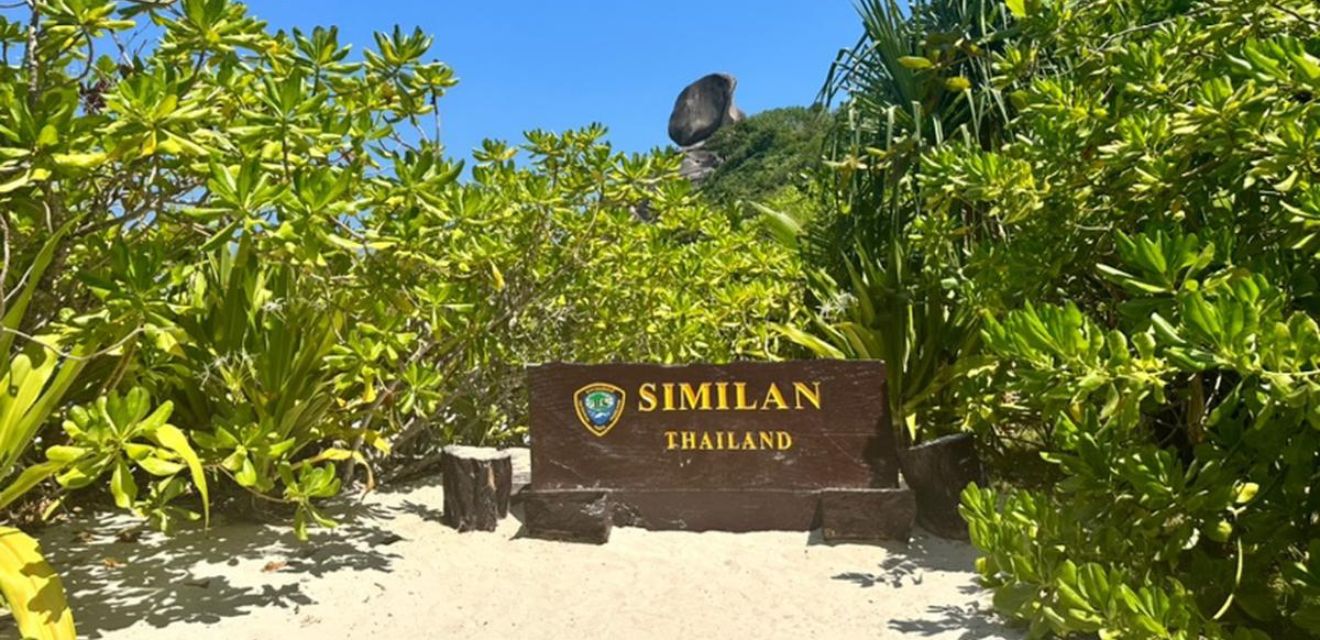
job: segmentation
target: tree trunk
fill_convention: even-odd
[[[443,523],[460,531],[494,531],[500,519],[508,515],[512,473],[511,459],[509,452],[486,448],[458,446],[448,446],[443,449],[441,462],[444,502]]]

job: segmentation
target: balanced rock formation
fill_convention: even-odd
[[[740,121],[744,118],[743,112],[737,108],[734,102],[734,94],[737,84],[736,78],[727,74],[712,74],[701,78],[684,89],[677,99],[669,120],[668,131],[670,138],[681,147],[690,147],[707,139],[724,125]]]

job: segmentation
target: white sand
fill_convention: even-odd
[[[442,501],[439,487],[426,483],[368,497],[338,530],[316,533],[311,543],[299,546],[287,527],[232,523],[167,538],[150,531],[133,543],[116,542],[115,535],[133,522],[121,515],[100,515],[51,528],[41,535],[44,549],[63,574],[72,597],[80,632],[84,637],[141,640],[396,638],[909,638],[942,639],[1020,638],[996,624],[970,572],[975,555],[970,547],[921,535],[910,546],[826,545],[807,533],[689,533],[615,529],[609,545],[591,546],[518,538],[519,521],[510,516],[495,533],[458,533],[438,523]],[[13,637],[12,624],[0,637]]]

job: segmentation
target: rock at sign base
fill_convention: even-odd
[[[944,437],[900,451],[899,456],[904,477],[915,495],[917,506],[917,522],[921,527],[938,536],[953,539],[965,540],[969,538],[967,525],[958,511],[961,493],[970,482],[985,483],[985,476],[972,435],[964,433]]]
[[[823,537],[826,542],[900,541],[905,542],[909,540],[916,515],[916,503],[911,490],[898,488],[883,488],[879,489],[847,489],[825,490],[820,493],[820,523]]]
[[[527,489],[521,495],[524,512],[524,523],[526,535],[530,537],[551,540],[600,544],[608,543],[613,523],[613,506],[608,492],[587,490],[537,490]]]

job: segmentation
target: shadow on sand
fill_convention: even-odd
[[[890,629],[910,636],[931,636],[961,631],[957,638],[961,640],[983,640],[991,638],[1017,637],[1003,627],[992,613],[973,604],[963,606],[945,605],[935,605],[927,608],[927,616],[917,619],[891,620],[888,625]]]
[[[908,584],[920,584],[925,572],[964,572],[973,567],[977,556],[974,548],[919,533],[909,543],[889,542],[874,544],[887,552],[877,571],[863,571],[845,572],[832,577],[837,580],[853,582],[864,589],[879,585],[885,585],[895,588],[901,588]],[[817,532],[813,532],[810,544],[829,544],[820,541]]]
[[[972,547],[920,533],[909,543],[885,543],[876,545],[886,550],[886,556],[876,571],[845,572],[832,577],[836,580],[851,582],[862,588],[881,586],[896,589],[921,584],[927,572],[965,572],[974,565],[978,553]],[[990,638],[1017,637],[1015,632],[1007,630],[992,612],[973,603],[960,606],[946,605],[930,606],[921,616],[889,621],[888,626],[892,631],[916,637],[926,637],[962,631],[959,640],[979,640]],[[970,580],[966,585],[959,587],[959,591],[967,595],[976,594],[982,590]]]
[[[247,615],[254,609],[274,606],[288,609],[291,620],[302,606],[314,603],[302,590],[307,579],[341,571],[388,571],[399,556],[388,549],[399,537],[381,525],[398,512],[409,510],[409,505],[396,509],[362,503],[353,498],[330,504],[323,510],[341,524],[333,530],[311,529],[309,542],[299,543],[293,535],[290,523],[213,522],[210,530],[187,530],[170,537],[148,530],[133,542],[120,541],[120,534],[136,530],[142,522],[119,513],[101,513],[81,516],[70,523],[50,528],[40,536],[44,553],[61,574],[75,614],[79,636],[94,639],[141,622],[160,628],[183,622],[215,623],[225,618]],[[250,577],[245,566],[241,585],[223,575],[222,567],[242,564],[251,566]],[[0,638],[17,637],[12,624],[0,623]],[[424,505],[412,505],[413,510],[425,511]]]

